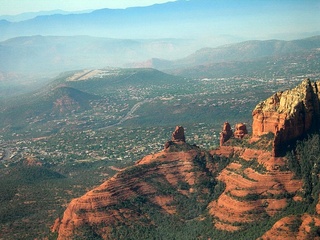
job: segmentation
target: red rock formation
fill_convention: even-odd
[[[258,104],[252,112],[253,120],[252,128],[253,130],[253,137],[256,138],[269,133],[273,133],[275,137],[274,142],[274,155],[278,156],[286,145],[291,141],[298,139],[314,128],[319,127],[319,118],[320,114],[319,105],[320,93],[318,90],[320,86],[320,82],[312,82],[308,79],[305,79],[300,85],[293,89],[277,93],[266,100]]]
[[[227,122],[225,122],[223,126],[222,132],[220,134],[220,146],[221,146],[233,136],[233,132],[232,132],[230,124]]]
[[[237,138],[242,139],[246,134],[247,136],[248,132],[245,124],[241,123],[239,123],[235,125],[234,137]]]
[[[276,239],[274,240],[292,239],[296,239],[300,240],[307,239],[319,239],[318,232],[311,232],[320,227],[320,218],[317,216],[312,216],[308,214],[303,214],[302,216],[298,215],[299,216],[288,216],[281,219],[274,224],[272,228],[268,231],[259,239],[263,240]],[[312,230],[312,224],[315,227]],[[299,225],[296,224],[299,223]]]
[[[184,128],[181,126],[176,126],[176,127],[173,133],[172,134],[172,139],[170,139],[174,142],[185,142]]]
[[[165,143],[164,148],[164,149],[168,149],[171,146],[175,144],[185,144],[185,139],[184,128],[181,126],[176,126],[176,127],[173,133],[172,134],[171,140]]]
[[[208,180],[206,176],[197,166],[199,159],[204,156],[197,148],[187,151],[182,151],[174,152],[164,151],[144,157],[133,166],[121,171],[103,184],[88,192],[80,198],[73,199],[65,211],[61,220],[57,219],[52,229],[58,232],[58,240],[73,239],[75,234],[80,234],[85,227],[99,226],[99,228],[94,228],[95,233],[105,239],[110,239],[111,230],[120,224],[124,224],[128,226],[148,224],[152,224],[148,214],[143,211],[139,205],[135,205],[134,201],[140,197],[144,199],[144,204],[154,205],[161,209],[163,214],[174,214],[178,211],[174,199],[179,195],[188,196],[192,193],[199,192],[199,196],[206,196],[210,193],[210,189],[204,188],[198,191],[199,181]],[[165,186],[176,190],[175,194],[171,195],[162,191],[161,186]],[[188,184],[191,189],[180,189],[180,183]]]
[[[57,218],[54,223],[50,230],[52,231],[50,232],[58,232],[59,231],[59,227],[61,223],[61,219],[59,218]]]
[[[282,211],[287,205],[290,200],[279,196],[283,196],[287,193],[295,194],[302,189],[302,181],[298,179],[294,179],[294,174],[289,171],[280,171],[277,166],[285,165],[287,161],[283,158],[273,158],[270,152],[260,150],[246,149],[237,147],[233,149],[233,154],[238,155],[242,159],[248,162],[256,161],[265,167],[266,172],[259,172],[251,167],[246,168],[239,162],[232,162],[218,175],[217,180],[224,182],[226,186],[224,191],[217,200],[212,201],[209,205],[209,213],[215,218],[214,225],[217,229],[229,231],[236,231],[241,229],[239,223],[249,223],[259,220],[265,214],[272,216]],[[211,154],[220,153],[219,150],[214,150]],[[226,156],[230,155],[227,151]]]
[[[133,166],[119,172],[113,177],[98,187],[79,198],[72,200],[65,212],[63,218],[56,220],[53,230],[59,232],[58,240],[72,239],[75,233],[87,226],[104,239],[109,239],[112,229],[116,226],[123,225],[130,226],[146,224],[150,222],[150,216],[138,206],[133,204],[133,200],[142,197],[146,203],[153,203],[166,214],[179,214],[179,209],[174,201],[176,194],[181,194],[191,199],[190,195],[198,192],[197,202],[201,202],[202,193],[209,200],[205,203],[210,215],[214,218],[213,226],[217,229],[227,231],[237,231],[251,223],[259,220],[267,215],[271,217],[282,211],[292,201],[301,201],[302,179],[296,179],[294,172],[286,170],[287,159],[280,157],[275,157],[283,145],[301,136],[314,127],[318,127],[319,114],[319,92],[320,82],[315,84],[306,79],[295,89],[277,93],[265,101],[257,105],[253,112],[253,137],[258,138],[270,132],[274,134],[274,152],[252,148],[248,149],[241,146],[223,146],[208,153],[185,143],[184,128],[178,125],[172,135],[172,139],[165,146],[165,150],[155,154],[144,157]],[[320,218],[306,214],[301,216],[302,223],[297,233],[288,232],[288,226],[294,222],[293,218],[285,218],[276,223],[262,238],[283,239],[290,238],[304,239],[310,231],[310,222],[314,221],[320,227]],[[199,189],[202,183],[208,183],[208,179],[223,182],[225,187],[221,195],[212,200],[209,187]],[[229,123],[224,123],[223,129],[220,135],[220,145],[222,145],[234,135]],[[218,175],[216,171],[222,164],[211,156],[216,155],[228,157],[236,156]],[[242,139],[247,133],[245,124],[237,124],[234,136]],[[170,189],[168,194],[163,193],[163,186]],[[179,186],[189,185],[189,189],[179,189]],[[212,159],[203,161],[203,157],[209,155]],[[315,209],[320,213],[320,202]],[[129,205],[120,205],[125,201]],[[169,195],[171,191],[175,191],[173,195]]]

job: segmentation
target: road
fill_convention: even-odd
[[[136,117],[134,115],[134,114],[142,105],[148,102],[150,102],[154,99],[148,99],[150,98],[146,99],[140,102],[136,103],[124,117],[120,119],[117,123],[110,125],[106,127],[101,128],[101,130],[102,130],[110,128],[117,126],[121,124],[129,119]]]

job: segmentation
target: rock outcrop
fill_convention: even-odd
[[[253,118],[252,131],[253,138],[258,138],[265,134],[272,133],[274,134],[273,152],[274,156],[279,156],[282,150],[291,142],[305,135],[314,129],[319,129],[320,110],[319,107],[320,91],[319,93],[320,82],[312,82],[308,79],[307,79],[294,89],[276,93],[266,100],[258,104],[255,108],[252,113]]]
[[[227,122],[225,122],[223,126],[222,130],[220,134],[220,146],[223,146],[225,142],[227,142],[229,139],[234,138],[242,139],[244,136],[248,134],[247,128],[245,124],[241,123],[237,123],[235,126],[235,131],[233,132],[229,123]]]
[[[172,139],[170,139],[174,142],[185,142],[185,138],[184,129],[182,126],[176,126],[176,127],[173,133],[172,134]]]
[[[171,140],[165,143],[164,148],[164,149],[168,149],[171,146],[175,144],[184,144],[186,143],[185,139],[184,128],[181,126],[176,126],[176,127],[172,134],[171,139]]]
[[[264,240],[275,239],[273,240],[293,239],[297,239],[301,240],[306,239],[319,239],[319,234],[318,232],[320,228],[320,219],[318,216],[314,216],[307,214],[303,214],[302,216],[290,215],[292,216],[285,217],[276,222],[269,231],[268,231],[259,239]]]
[[[241,139],[246,135],[248,134],[247,128],[245,124],[241,123],[239,123],[235,125],[234,137],[237,138]]]
[[[214,224],[215,228],[227,231],[235,231],[243,229],[244,223],[249,224],[253,222],[258,221],[265,216],[271,217],[284,210],[292,199],[287,199],[285,196],[290,194],[295,195],[301,190],[303,182],[298,179],[294,179],[294,174],[290,171],[281,171],[280,168],[286,165],[286,159],[272,157],[270,152],[261,150],[249,149],[245,149],[238,147],[223,146],[222,149],[212,150],[212,155],[221,154],[229,157],[230,153],[237,156],[240,161],[235,161],[227,165],[220,173],[217,179],[225,184],[225,190],[218,198],[209,204],[209,212],[215,219]],[[260,166],[259,169],[253,165]],[[243,166],[248,164],[250,167]]]
[[[233,132],[229,123],[227,122],[225,122],[223,126],[222,132],[220,134],[220,146],[221,146],[233,136]]]

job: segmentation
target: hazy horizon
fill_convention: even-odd
[[[37,1],[24,0],[19,4],[15,1],[4,0],[2,4],[0,13],[8,13],[16,3],[16,11],[22,11],[51,10],[59,8],[63,10],[71,10],[97,9],[88,13],[67,14],[52,13],[44,14],[32,14],[19,18],[13,18],[14,22],[0,21],[0,61],[2,61],[0,72],[32,72],[36,70],[55,72],[78,68],[112,66],[122,67],[131,66],[145,66],[153,59],[176,60],[185,58],[203,48],[212,48],[252,40],[293,40],[306,38],[320,34],[319,19],[320,2],[316,0],[311,0],[307,2],[300,0],[263,0],[259,1],[241,0],[183,0],[171,1],[165,0],[111,1],[67,1],[69,5],[65,5],[66,1]],[[109,9],[122,6],[127,8],[117,9]]]
[[[1,5],[0,16],[9,15],[18,12],[25,16],[8,17],[9,21],[15,22],[15,24],[2,23],[0,41],[19,36],[41,35],[46,36],[70,36],[83,35],[121,39],[160,39],[167,38],[190,39],[197,39],[205,43],[203,47],[220,45],[248,40],[265,40],[270,39],[291,40],[320,34],[319,23],[320,2],[316,0],[311,0],[307,2],[300,0],[296,1],[290,0],[278,1],[272,0],[252,1],[244,0],[240,1],[230,0],[221,1],[195,0],[182,0],[174,1],[162,0],[110,1],[64,1],[45,1],[39,0],[35,1],[27,0],[20,2],[9,0],[4,0]],[[38,17],[46,14],[38,11],[60,11],[79,11],[92,10],[93,13],[53,15],[48,12],[46,17]],[[110,10],[101,11],[106,8]],[[141,8],[131,8],[139,6]],[[78,26],[78,22],[83,22]],[[111,8],[118,8],[117,10]]]
[[[55,0],[51,1],[45,0],[25,0],[21,1],[17,0],[2,0],[0,11],[0,17],[6,15],[12,16],[27,13],[35,13],[45,11],[53,11],[60,10],[68,12],[76,12],[80,11],[93,10],[105,8],[116,9],[123,9],[131,7],[138,7],[146,6],[168,2],[177,1],[175,0],[120,0],[116,1],[112,0],[93,0],[89,1],[85,0],[70,0],[66,1],[62,0]]]

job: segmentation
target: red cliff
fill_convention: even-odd
[[[252,131],[253,138],[258,138],[265,134],[272,133],[274,134],[274,155],[277,156],[280,154],[281,150],[285,148],[288,143],[301,137],[312,130],[318,127],[319,123],[319,104],[320,94],[319,92],[320,82],[311,82],[308,78],[294,89],[276,93],[266,100],[258,104],[255,108],[252,113],[253,118]]]

